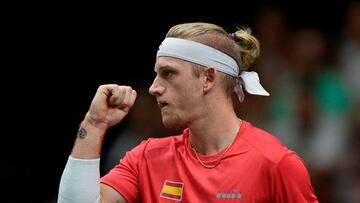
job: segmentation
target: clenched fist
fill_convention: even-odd
[[[98,89],[93,99],[89,110],[86,116],[86,119],[89,119],[90,122],[98,126],[102,126],[106,129],[120,122],[128,113],[130,109],[133,105],[135,101],[137,94],[135,90],[128,86],[121,86],[114,84],[109,84],[105,85],[101,85]]]

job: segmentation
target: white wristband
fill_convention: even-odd
[[[72,158],[70,155],[62,175],[59,188],[58,203],[79,203],[77,202],[86,203],[96,203],[100,202],[100,173],[99,171],[100,159],[80,159]]]

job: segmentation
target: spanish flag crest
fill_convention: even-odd
[[[177,201],[181,201],[182,199],[183,190],[184,186],[184,183],[171,181],[166,180],[164,183],[160,196],[160,197],[169,199]]]

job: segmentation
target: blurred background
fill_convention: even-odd
[[[144,139],[176,134],[183,131],[166,130],[162,125],[159,111],[154,98],[149,96],[147,90],[155,76],[153,71],[156,51],[169,28],[178,23],[201,21],[214,23],[224,27],[229,32],[235,31],[235,26],[249,26],[261,43],[261,55],[251,69],[257,71],[265,88],[271,93],[271,97],[263,97],[247,95],[244,103],[236,105],[236,109],[240,117],[274,134],[290,148],[294,150],[301,156],[308,167],[316,194],[321,202],[332,203],[360,203],[360,5],[360,1],[335,1],[329,2],[299,1],[288,3],[281,3],[273,1],[254,1],[250,2],[225,2],[220,6],[209,3],[195,5],[181,2],[150,4],[134,2],[125,5],[45,3],[26,3],[9,6],[4,18],[3,28],[4,38],[2,94],[3,129],[1,146],[1,182],[5,185],[4,202],[28,202],[51,203],[56,202],[57,191],[62,172],[72,148],[78,126],[82,120],[99,84],[114,83],[133,86],[139,92],[139,97],[127,118],[119,125],[115,126],[108,131],[103,149],[101,173],[104,174],[117,163],[124,153]]]

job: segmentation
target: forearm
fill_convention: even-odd
[[[79,129],[71,155],[68,160],[61,178],[59,190],[59,203],[78,202],[99,202],[100,198],[100,182],[99,167],[101,150],[105,133],[108,128],[120,122],[127,114],[129,110],[134,103],[136,96],[136,91],[127,86],[120,86],[112,84],[101,85],[98,89],[93,99],[89,110],[84,119],[80,124]],[[104,197],[110,200],[114,199],[118,202],[126,202],[119,194],[112,191],[114,193],[107,193]],[[108,201],[112,202],[116,201]]]
[[[100,157],[102,144],[103,144],[103,140],[106,129],[105,127],[92,121],[87,115],[84,120],[81,122],[77,136],[71,155],[73,158],[82,159],[96,159]]]
[[[58,203],[83,202],[90,202],[92,203],[99,202],[100,194],[100,184],[99,186],[100,178],[99,168],[101,148],[106,128],[94,122],[86,115],[84,120],[81,122],[75,143],[70,157],[69,158],[62,175],[60,183],[58,199]]]
[[[60,183],[58,198],[58,203],[70,203],[81,202],[98,203],[100,200],[100,184],[99,186],[100,178],[99,167],[100,159],[76,159],[69,157],[68,161],[62,175]]]

